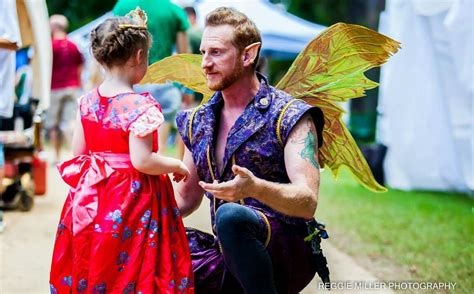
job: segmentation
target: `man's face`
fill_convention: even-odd
[[[221,91],[226,89],[239,79],[243,71],[243,66],[240,52],[232,43],[233,33],[233,27],[229,25],[222,25],[213,27],[210,26],[206,27],[203,33],[200,49],[202,56],[202,67],[207,79],[207,84],[210,89],[214,91]]]

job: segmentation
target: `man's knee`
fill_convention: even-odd
[[[254,227],[258,225],[258,220],[254,212],[250,209],[238,204],[234,203],[227,203],[222,205],[217,209],[216,214],[216,227],[218,236],[222,237],[223,234],[227,234],[244,233],[249,231],[254,231]]]

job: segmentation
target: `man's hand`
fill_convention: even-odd
[[[224,200],[228,202],[235,202],[250,196],[248,191],[254,191],[255,187],[255,182],[256,178],[251,171],[246,168],[235,165],[233,165],[232,170],[235,175],[235,178],[229,181],[220,183],[215,182],[211,184],[200,181],[199,184],[203,189],[212,194],[217,198]]]

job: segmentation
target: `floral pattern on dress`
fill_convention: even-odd
[[[79,293],[84,292],[87,290],[87,284],[88,284],[86,279],[81,279],[78,284],[77,289],[77,290]]]
[[[99,284],[94,286],[92,290],[92,293],[95,294],[105,294],[106,292],[106,284],[107,283],[103,282]]]
[[[129,129],[135,136],[139,137],[143,137],[149,134],[158,128],[164,121],[164,116],[158,108],[153,107],[146,110],[144,114],[131,123]]]
[[[109,212],[105,218],[105,220],[114,222],[113,223],[112,226],[113,231],[112,235],[114,238],[118,238],[120,233],[119,231],[119,227],[120,225],[123,221],[122,216],[122,212],[118,209],[117,209],[112,212]]]
[[[57,231],[55,239],[59,238],[64,232],[67,228],[64,224],[65,223],[60,222],[58,225]]]
[[[125,266],[127,266],[129,262],[130,258],[129,254],[125,251],[121,252],[120,253],[117,260],[116,264],[118,265],[118,271],[121,272],[124,270]]]
[[[122,234],[121,241],[123,242],[132,237],[132,232],[129,228],[128,226],[125,226]]]
[[[68,287],[72,286],[72,276],[66,276],[62,278],[61,284],[63,285],[70,286]]]
[[[131,282],[133,283],[129,283],[125,289],[123,290],[123,294],[130,294],[135,293],[135,285],[136,287],[135,283]]]
[[[137,94],[129,93],[119,94],[111,98],[105,99],[105,104],[101,103],[100,95],[94,95],[94,91],[93,91],[80,98],[79,102],[81,118],[95,120],[102,120],[105,127],[113,129],[122,129],[128,132],[131,125],[138,119],[138,123],[133,127],[133,132],[139,136],[144,136],[159,128],[164,119],[160,106],[153,97],[148,94]]]
[[[135,180],[134,182],[133,180],[131,187],[130,192],[135,194],[139,193],[140,187],[141,186],[140,182]]]
[[[180,282],[180,285],[178,287],[179,290],[184,291],[184,290],[189,288],[190,284],[190,280],[189,282],[188,278],[182,278]]]

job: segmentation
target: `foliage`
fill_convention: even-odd
[[[286,7],[287,11],[302,18],[311,22],[317,23],[322,25],[329,26],[339,22],[349,23],[362,25],[372,29],[376,29],[379,11],[383,10],[385,0],[273,0],[270,2],[277,4],[281,4]]]
[[[281,4],[286,7],[287,11],[310,22],[316,23],[327,26],[340,22],[362,25],[377,31],[379,14],[384,8],[385,0],[271,0],[276,4]],[[349,128],[353,136],[356,140],[358,144],[371,143],[375,138],[376,111],[377,103],[378,90],[376,87],[374,90],[367,92],[367,97],[351,101],[351,112]],[[288,62],[283,62],[275,60],[270,60],[269,64],[269,68],[274,71],[270,76],[271,83],[279,79],[273,79],[272,75],[279,75],[288,69]],[[379,78],[379,70],[375,69],[368,72],[367,75],[373,81],[378,82]]]
[[[312,0],[294,0],[290,1],[287,11],[309,21],[324,25],[329,26],[337,22],[344,22],[349,23],[350,21],[349,11],[350,1],[344,0],[320,0],[316,1]]]
[[[46,0],[48,9],[50,15],[55,14],[62,14],[66,16],[70,22],[69,31],[72,31],[90,22],[100,16],[111,10],[115,4],[117,0],[103,0],[99,1],[95,0],[70,0],[66,1],[62,0]]]

